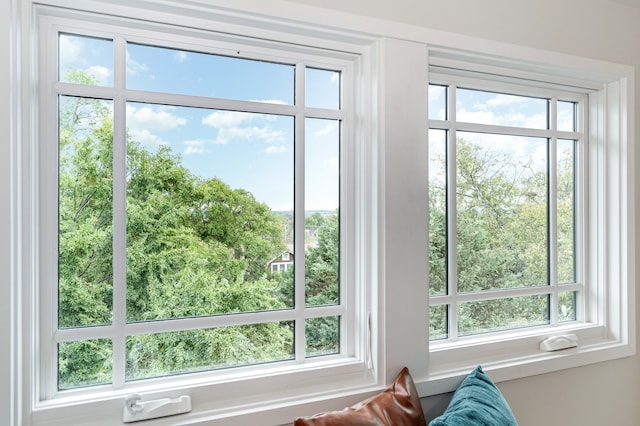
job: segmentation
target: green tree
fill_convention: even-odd
[[[459,292],[487,291],[495,289],[542,285],[549,283],[547,229],[548,225],[547,210],[548,181],[546,168],[536,168],[531,162],[519,163],[462,139],[458,139],[456,164],[457,172],[456,202],[457,212],[457,283]],[[517,326],[546,323],[548,319],[548,297],[521,297],[517,298],[459,304],[458,326],[461,333],[472,333]],[[446,188],[443,181],[434,180],[429,187],[429,236],[430,294],[445,294],[447,279]],[[558,216],[561,265],[573,258],[573,178],[572,155],[563,154],[558,165]],[[446,337],[446,311],[444,307],[431,307],[430,333],[432,337]],[[572,315],[571,300],[567,295],[564,305],[568,315]],[[567,270],[573,267],[561,266],[560,276],[573,276]],[[443,171],[447,167],[441,157]]]
[[[127,321],[142,321],[285,308],[280,293],[280,283],[266,276],[266,263],[284,249],[281,220],[247,191],[230,187],[218,179],[201,179],[182,166],[181,158],[166,147],[150,152],[128,136],[126,174],[126,277]],[[61,96],[59,138],[59,327],[74,327],[112,323],[113,283],[113,127],[110,101]],[[133,378],[292,357],[293,336],[291,323],[270,323],[132,337],[127,340],[127,375]],[[99,339],[61,344],[59,348],[59,383],[62,388],[110,381],[112,341]],[[90,85],[98,83],[80,71],[72,71],[65,80]]]
[[[317,239],[315,247],[310,248],[306,256],[305,267],[306,301],[308,305],[319,305],[334,304],[339,302],[339,224],[338,213],[337,211],[323,219],[317,233]]]

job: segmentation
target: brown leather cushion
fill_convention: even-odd
[[[399,374],[393,384],[380,393],[374,396],[345,409],[338,411],[317,414],[310,417],[302,417],[295,419],[294,426],[322,426],[329,425],[362,426],[374,425],[379,426],[398,426],[425,425],[425,418],[415,385],[406,366]]]

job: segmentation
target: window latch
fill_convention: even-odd
[[[574,334],[564,334],[550,337],[540,342],[540,350],[549,352],[561,350],[579,346],[578,345],[578,337]]]
[[[146,401],[141,401],[142,397],[137,394],[131,394],[126,397],[123,412],[123,422],[126,423],[180,414],[191,411],[191,401],[189,395],[183,395],[175,399],[168,398]]]

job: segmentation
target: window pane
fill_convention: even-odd
[[[127,320],[136,321],[279,309],[292,305],[292,282],[268,275],[269,263],[287,250],[283,236],[282,218],[273,211],[288,211],[293,204],[293,121],[291,117],[134,103],[128,103],[127,111]]]
[[[557,126],[558,130],[565,131],[576,131],[576,104],[573,102],[561,101],[557,101]]]
[[[459,335],[467,335],[523,327],[549,324],[549,295],[533,296],[460,303],[458,315],[459,321]]]
[[[135,336],[127,338],[126,376],[127,380],[141,379],[183,373],[209,370],[274,361],[288,360],[293,358],[293,324],[289,322],[280,322],[226,327]]]
[[[59,327],[89,326],[110,323],[112,314],[112,195],[112,165],[113,161],[112,138],[112,103],[104,100],[61,96],[59,102],[59,199],[58,218],[59,224],[58,299]]]
[[[576,142],[571,140],[558,140],[557,153],[557,217],[558,251],[558,281],[561,283],[570,283],[576,281],[575,272],[575,146]]]
[[[305,93],[305,102],[307,107],[334,109],[340,109],[340,72],[336,71],[316,69],[312,68],[306,68],[305,83],[306,90]]]
[[[63,82],[99,86],[113,86],[114,54],[112,40],[101,39],[70,34],[60,34],[58,42],[59,50],[59,58],[58,65],[59,81]]]
[[[446,189],[446,143],[447,131],[430,129],[429,134],[429,218],[429,289],[430,295],[442,295],[447,293],[447,250]]]
[[[294,78],[294,69],[292,65],[282,64],[158,47],[127,43],[127,88],[132,89],[250,101],[286,104],[293,104]]]
[[[577,292],[559,292],[558,317],[560,322],[575,321],[576,319],[576,310]]]
[[[305,320],[306,340],[306,356],[313,356],[335,354],[340,352],[340,316],[329,317],[312,318]]]
[[[457,227],[458,291],[467,292],[548,284],[547,216],[547,139],[459,132],[457,143]]]
[[[456,107],[457,121],[482,124],[524,127],[538,129],[548,129],[548,101],[545,99],[468,89],[458,88],[456,92]]]
[[[340,131],[339,120],[306,119],[305,158],[305,248],[306,254],[305,261],[306,305],[311,306],[334,304],[339,303],[340,297],[339,291],[340,265],[339,191],[340,175],[339,161],[340,155]]]
[[[433,85],[429,85],[428,98],[429,104],[428,102],[429,119],[434,119],[445,120],[447,117],[447,86]]]
[[[437,305],[429,307],[429,340],[433,340],[444,339],[448,338],[448,322],[447,318],[448,312],[448,305]]]
[[[97,339],[85,341],[58,343],[58,389],[62,390],[93,385],[111,383],[112,371],[112,344],[110,339]]]

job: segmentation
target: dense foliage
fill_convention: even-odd
[[[245,189],[233,189],[218,178],[204,179],[193,175],[167,145],[150,151],[128,136],[126,143],[126,182],[115,181],[115,185],[126,185],[125,197],[114,189],[114,137],[110,102],[101,100],[72,97],[60,97],[59,216],[59,327],[64,328],[112,324],[114,282],[126,280],[126,320],[132,322],[281,309],[293,306],[293,277],[268,273],[267,264],[286,249],[282,219]],[[132,379],[266,361],[293,358],[293,323],[284,322],[258,324],[128,337],[126,345],[126,377]],[[59,387],[65,388],[111,381],[112,343],[108,338],[59,344]],[[336,241],[318,241],[318,254],[311,247],[309,272],[325,268],[322,282],[314,285],[322,304],[337,300],[337,254],[325,253],[328,249],[337,247],[337,216],[326,223],[331,225],[326,237]],[[126,206],[126,277],[114,277],[114,237],[113,226],[114,206]],[[337,349],[337,319],[328,319],[330,325],[319,336],[311,337],[311,352]],[[84,84],[94,84],[91,78],[79,72],[72,72],[66,80]],[[312,265],[314,257],[331,265]]]
[[[548,232],[548,167],[534,167],[530,160],[524,164],[515,162],[506,156],[463,139],[458,139],[456,164],[457,246],[457,287],[459,292],[475,292],[518,287],[546,285],[550,282]],[[458,306],[458,333],[465,334],[547,323],[549,319],[551,306],[548,296],[523,297],[462,303]],[[561,283],[574,281],[573,150],[559,152],[557,188],[557,210],[558,278]],[[439,295],[448,293],[447,284],[446,178],[443,171],[440,177],[431,180],[429,188],[429,214],[430,244],[429,248],[430,294]],[[430,335],[432,339],[447,337],[447,323],[446,306],[440,305],[431,307]],[[561,294],[559,314],[561,320],[573,319],[573,293]],[[441,171],[446,169],[445,157],[439,159]]]
[[[167,145],[150,151],[127,135],[126,150],[115,162],[125,168],[125,181],[113,181],[115,145],[110,101],[73,97],[60,97],[59,198],[59,326],[63,328],[112,324],[114,289],[126,282],[126,322],[148,321],[290,308],[294,306],[294,269],[271,273],[267,265],[293,242],[293,219],[291,214],[276,214],[245,189],[233,189],[220,179],[195,177]],[[457,288],[464,293],[509,288],[549,284],[548,170],[528,163],[518,164],[461,138],[457,142]],[[126,342],[126,378],[133,379],[259,362],[294,358],[294,323],[264,323],[129,337]],[[308,307],[339,303],[339,215],[315,213],[306,216],[305,296]],[[457,323],[461,334],[543,323],[549,321],[549,297],[534,296],[460,304]],[[59,387],[66,388],[111,381],[112,343],[108,338],[59,344]],[[573,152],[559,152],[557,180],[558,281],[571,282],[574,278]],[[429,283],[432,296],[447,293],[447,262],[446,179],[441,175],[429,181]],[[339,316],[306,320],[307,355],[316,355],[339,351]],[[114,265],[122,256],[114,256],[114,214],[122,210],[126,221],[126,241],[116,241],[115,247],[126,247],[126,265]],[[446,306],[432,306],[430,328],[430,338],[447,337]],[[561,294],[560,319],[573,319],[573,293]],[[83,73],[72,71],[66,80],[83,84],[96,84]],[[446,169],[445,158],[440,158],[442,171]]]

